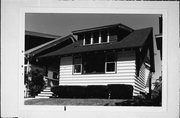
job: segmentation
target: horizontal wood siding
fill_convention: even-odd
[[[135,63],[135,52],[133,51],[125,51],[121,52],[118,52],[117,55],[117,64],[116,62],[117,68],[116,73],[104,74],[88,74],[78,75],[73,74],[73,67],[72,63],[73,59],[72,56],[70,56],[62,57],[60,63],[60,80],[59,84],[62,85],[98,85],[117,84],[123,84],[134,85],[135,79],[136,66]]]
[[[135,94],[133,95],[137,95],[141,93],[139,92],[143,92],[144,94],[145,90],[145,81],[147,78],[145,77],[147,77],[145,72],[146,70],[145,66],[143,63],[142,65],[139,72],[139,76],[136,76],[134,90],[135,90]]]

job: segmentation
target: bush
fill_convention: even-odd
[[[131,85],[115,84],[111,84],[109,85],[108,86],[108,90],[110,94],[110,98],[113,99],[131,99],[133,94],[133,86]]]
[[[160,76],[156,81],[154,84],[155,87],[154,88],[152,91],[151,98],[155,105],[160,106],[161,106],[162,102],[162,76]]]
[[[110,94],[110,98],[115,99],[130,99],[132,98],[133,88],[131,85],[127,85],[115,84],[113,85],[104,86],[102,85],[98,85],[80,86],[55,86],[51,88],[51,90],[53,93],[55,97],[66,98],[105,98],[105,99],[109,98],[109,94]]]
[[[90,98],[108,98],[108,91],[107,86],[99,85],[90,85],[92,86],[87,86],[87,91],[86,89],[87,97]]]
[[[52,87],[51,88],[51,92],[53,92],[53,96],[56,97],[60,97],[60,89],[61,91],[60,86],[54,86]]]
[[[51,90],[53,93],[55,97],[66,98],[85,98],[86,96],[86,87],[84,86],[54,86],[56,87],[52,87]]]
[[[37,70],[33,71],[32,70],[29,76],[31,76],[32,80],[30,81],[28,81],[28,85],[29,91],[30,96],[35,96],[39,93],[41,92],[44,87],[45,83],[43,79],[43,75],[41,71]]]

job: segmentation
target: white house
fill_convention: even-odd
[[[112,24],[114,25],[109,25],[92,28],[84,29],[71,32],[77,36],[78,41],[71,44],[55,51],[46,54],[40,57],[59,57],[59,85],[87,86],[90,85],[102,85],[115,84],[132,85],[133,87],[133,97],[141,93],[145,93],[145,89],[146,85],[151,83],[151,73],[155,71],[154,62],[153,36],[153,28],[147,28],[135,30],[126,26],[122,24]]]

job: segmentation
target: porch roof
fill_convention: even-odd
[[[57,56],[70,54],[79,53],[95,51],[99,51],[108,50],[117,49],[132,48],[141,47],[143,46],[150,35],[152,31],[152,27],[148,27],[150,28],[138,29],[140,30],[135,30],[123,39],[121,41],[112,43],[97,44],[89,45],[81,45],[81,43],[82,42],[78,41],[65,47],[50,53],[48,53],[39,57],[40,58],[44,57]]]

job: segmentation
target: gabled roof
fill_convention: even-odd
[[[72,42],[76,41],[76,39],[72,36],[74,35],[66,35],[68,36],[63,36],[48,42],[33,48],[26,51],[25,54],[27,56],[33,56],[41,52],[54,46],[70,38],[71,38]]]
[[[77,53],[79,53],[95,51],[116,49],[131,48],[141,47],[144,46],[145,43],[152,31],[152,30],[151,26],[150,28],[141,29],[137,30],[135,30],[127,36],[120,41],[119,42],[107,43],[102,44],[86,45],[80,45],[81,43],[80,41],[76,42],[65,47],[55,51],[42,56],[41,57],[57,56],[62,55]]]
[[[104,31],[104,29],[115,28],[115,27],[123,29],[128,31],[131,32],[133,31],[133,29],[129,27],[119,23],[118,24],[114,24],[102,26],[90,28],[79,30],[73,31],[71,32],[75,35],[81,33],[92,31],[101,30],[103,29]]]

